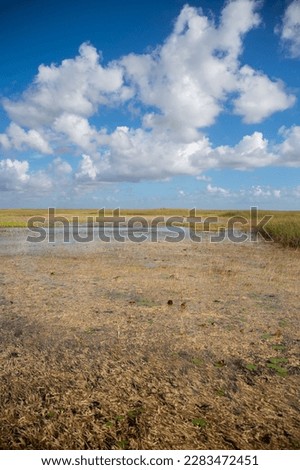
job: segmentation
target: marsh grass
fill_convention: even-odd
[[[284,247],[300,248],[300,211],[277,211],[261,210],[258,214],[258,222],[265,216],[271,215],[272,218],[265,227],[272,240]],[[0,209],[0,228],[23,228],[27,227],[28,219],[35,216],[41,216],[46,218],[45,227],[48,223],[48,213],[47,209]],[[250,229],[249,211],[243,210],[236,210],[224,211],[216,210],[203,210],[199,209],[196,214],[204,219],[208,217],[218,217],[218,222],[209,224],[209,230],[214,231],[225,227],[229,219],[235,216],[244,218],[248,220],[247,224],[236,223],[235,227],[248,232]],[[177,209],[163,208],[157,209],[122,209],[120,215],[125,217],[140,216],[145,218],[149,221],[156,217],[189,217],[189,210],[180,208]],[[77,216],[80,224],[86,224],[88,216],[96,218],[99,214],[97,209],[93,210],[89,209],[56,209],[56,215],[66,217],[70,222],[73,216]],[[186,222],[176,222],[171,220],[166,222],[166,225],[188,226]],[[196,227],[199,231],[208,229],[204,223],[197,223]],[[107,209],[105,213],[108,216],[112,216],[112,209]],[[264,238],[264,234],[258,226],[257,230]]]
[[[273,240],[281,245],[281,246],[285,247],[300,248],[300,212],[294,212],[282,212],[274,213],[272,219],[267,225],[267,231]]]

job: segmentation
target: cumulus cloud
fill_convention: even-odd
[[[276,30],[280,35],[284,46],[285,46],[288,53],[292,58],[300,58],[300,0],[293,0],[287,8],[283,16],[282,25],[277,27]]]
[[[137,181],[145,179],[160,179],[180,175],[197,175],[206,170],[217,168],[229,168],[241,170],[245,170],[267,166],[278,161],[278,156],[271,152],[268,142],[261,133],[257,132],[245,137],[235,146],[223,146],[213,147],[207,136],[199,136],[198,140],[187,144],[184,140],[175,142],[169,140],[167,135],[163,132],[159,134],[154,131],[146,131],[142,129],[136,130],[123,126],[117,128],[111,135],[107,136],[108,140],[107,151],[101,158],[84,155],[82,161],[79,174],[86,178],[90,175],[91,180],[108,181]],[[89,172],[85,169],[88,162]],[[92,164],[93,171],[89,170]]]
[[[281,82],[272,80],[261,72],[253,70],[250,66],[240,66],[243,36],[251,29],[258,26],[260,20],[257,10],[259,3],[251,0],[238,0],[227,3],[222,12],[220,24],[218,26],[198,9],[188,6],[183,8],[176,22],[173,33],[169,36],[163,45],[150,54],[139,55],[131,54],[123,58],[121,62],[125,68],[127,78],[136,88],[139,99],[146,105],[154,106],[159,111],[150,113],[144,117],[144,126],[151,128],[163,126],[177,136],[185,137],[189,140],[196,137],[197,129],[210,126],[229,103],[233,92],[239,96],[233,102],[235,112],[243,117],[246,123],[255,123],[260,122],[275,112],[284,110],[293,105],[295,100],[293,96],[287,94]],[[257,106],[258,99],[261,105]]]
[[[22,189],[28,182],[30,177],[28,173],[29,165],[28,161],[23,161],[7,159],[2,159],[4,160],[0,160],[0,191],[18,190]]]
[[[46,155],[52,155],[53,160],[48,169],[38,175],[44,188],[56,188],[59,180],[65,186],[69,184],[93,186],[105,181],[138,181],[148,179],[163,179],[178,175],[199,175],[206,170],[216,168],[230,168],[245,170],[276,164],[299,166],[299,127],[286,130],[281,144],[273,147],[259,131],[245,136],[234,146],[220,145],[216,147],[205,134],[206,128],[214,124],[222,112],[238,114],[247,124],[259,123],[274,113],[291,107],[295,101],[280,80],[272,79],[262,72],[242,63],[244,37],[250,30],[260,25],[259,2],[254,0],[231,0],[226,3],[219,18],[215,20],[205,15],[202,10],[186,5],[179,14],[169,37],[152,52],[143,54],[130,54],[103,66],[102,56],[91,44],[85,43],[81,45],[77,56],[49,66],[41,65],[33,82],[18,99],[4,99],[3,106],[12,122],[0,137],[0,146],[5,156],[31,150]],[[117,122],[112,130],[97,128],[91,118],[109,106],[125,109],[139,109],[140,123],[134,129]],[[60,157],[60,149],[81,157],[72,167]],[[10,175],[15,174],[17,184],[22,184],[15,167],[8,170],[6,158],[2,171],[12,187]],[[28,161],[24,170],[30,182],[37,179],[37,173],[31,172]],[[206,189],[212,194],[221,194],[223,189],[209,184]]]
[[[97,169],[90,156],[88,155],[82,154],[82,159],[80,163],[79,168],[76,174],[76,178],[79,180],[83,181],[88,180],[95,180],[97,175]]]
[[[15,149],[19,151],[28,149],[32,149],[45,154],[51,154],[52,150],[49,144],[46,139],[41,133],[34,129],[30,129],[27,133],[23,128],[12,122],[7,129],[5,134],[0,134],[0,145],[6,150],[11,149]]]
[[[281,164],[285,164],[287,166],[296,167],[300,167],[300,126],[294,126],[290,128],[283,128],[279,130],[282,135],[284,140],[280,145],[276,146],[276,150],[279,156],[280,162]]]
[[[7,135],[2,133],[1,135],[0,133],[0,144],[4,150],[7,150],[11,148],[11,144],[10,140]]]
[[[89,121],[85,118],[75,114],[63,113],[55,119],[53,124],[53,128],[62,139],[62,141],[67,142],[72,146],[76,148],[80,151],[91,152],[95,153],[97,150],[97,145],[101,144],[100,139],[100,135],[97,130],[90,126]]]
[[[255,132],[251,135],[245,135],[237,145],[232,147],[228,146],[219,146],[213,151],[215,155],[216,166],[226,168],[226,167],[243,170],[268,166],[277,161],[277,157],[272,153],[268,146],[268,140],[264,138],[262,133],[258,132]]]
[[[44,171],[30,172],[29,162],[27,160],[19,161],[21,160],[3,159],[0,162],[0,191],[5,192],[17,192],[21,193],[28,192],[34,192],[36,195],[40,193],[47,192],[52,188],[52,181],[48,174]]]
[[[54,159],[52,164],[50,166],[51,171],[56,175],[68,175],[72,173],[72,168],[70,164],[59,157]]]
[[[282,111],[294,105],[296,99],[294,96],[286,94],[283,83],[280,81],[272,81],[264,74],[260,72],[257,72],[247,65],[241,68],[240,73],[239,88],[241,92],[239,97],[234,100],[234,109],[236,114],[243,116],[245,122],[250,124],[255,123],[259,123],[272,114],[277,111]]]
[[[117,98],[122,100],[128,98],[132,93],[123,85],[122,69],[115,64],[110,64],[106,67],[102,66],[100,62],[101,57],[95,48],[89,44],[83,43],[80,47],[78,56],[73,59],[67,59],[57,66],[53,64],[49,66],[41,65],[32,85],[27,89],[19,100],[15,101],[6,99],[3,103],[4,107],[12,121],[24,127],[33,127],[51,124],[55,118],[64,113],[69,113],[84,117],[90,116],[97,110],[99,105],[104,105]]]

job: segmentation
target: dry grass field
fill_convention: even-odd
[[[0,255],[0,449],[295,449],[300,447],[299,404],[299,355],[300,255],[298,251],[263,242],[237,245],[228,242],[219,244],[183,242],[179,243],[100,243],[62,246],[47,245],[43,250],[15,251],[3,242]],[[0,235],[9,241],[9,231],[3,231]]]
[[[296,248],[300,248],[300,211],[275,211],[259,210],[258,222],[266,215],[271,215],[272,219],[267,223],[266,228],[273,240],[282,246]],[[10,227],[11,228],[27,227],[28,219],[34,216],[40,216],[45,217],[45,225],[48,224],[48,209],[0,209],[0,228]],[[217,230],[221,227],[225,227],[229,219],[236,216],[245,218],[249,223],[239,226],[244,230],[248,231],[250,227],[250,215],[249,211],[235,210],[228,211],[224,210],[198,210],[196,214],[204,219],[208,217],[218,217],[217,223],[210,224],[209,230]],[[186,218],[189,214],[188,209],[170,209],[162,208],[160,209],[123,209],[120,214],[125,217],[138,216],[142,216],[149,221],[155,217],[163,216],[168,217],[180,216]],[[99,213],[96,209],[56,209],[55,214],[59,216],[63,216],[70,221],[74,216],[78,217],[79,223],[86,223],[88,217],[96,218]],[[198,223],[196,228],[200,230],[205,229],[204,224]],[[106,210],[106,215],[112,215],[112,210],[110,209]],[[177,222],[177,225],[186,225],[186,223],[181,224]]]

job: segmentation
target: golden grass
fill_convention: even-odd
[[[300,248],[300,211],[280,211],[260,210],[258,217],[259,220],[266,215],[272,215],[272,219],[265,227],[268,232],[274,241],[285,247]],[[27,226],[28,219],[35,216],[40,216],[45,217],[47,226],[48,220],[48,209],[0,209],[0,227],[5,228],[23,228]],[[161,216],[168,217],[188,217],[189,213],[189,209],[177,208],[160,208],[158,209],[121,209],[121,216],[129,217],[134,216],[142,216],[148,219]],[[218,217],[218,222],[210,224],[209,230],[217,230],[221,227],[225,227],[229,219],[236,216],[243,217],[249,221],[250,216],[249,211],[243,210],[205,210],[199,209],[196,216],[201,216],[203,219],[207,217]],[[99,213],[97,209],[56,209],[55,214],[59,216],[64,216],[70,221],[72,217],[77,216],[80,223],[85,223],[88,217],[97,217]],[[250,223],[240,226],[242,230],[250,230]],[[203,224],[199,223],[196,228],[201,231],[205,228]],[[111,209],[106,209],[105,213],[109,216],[113,215]],[[184,222],[182,223],[177,223],[177,225],[188,225]]]
[[[273,219],[268,223],[267,228],[268,232],[274,241],[285,247],[300,248],[300,215],[299,211],[294,213],[282,213],[278,216],[275,214]]]

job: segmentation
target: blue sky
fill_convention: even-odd
[[[163,207],[246,208],[257,204],[260,208],[300,210],[300,126],[299,113],[300,67],[300,0],[258,1],[254,0],[208,1],[154,0],[150,1],[42,0],[0,1],[0,207]]]

